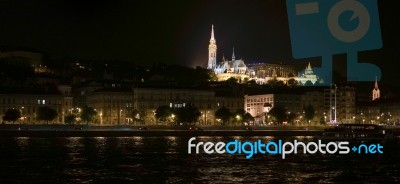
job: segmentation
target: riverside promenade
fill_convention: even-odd
[[[312,136],[321,135],[323,128],[319,127],[291,127],[287,126],[283,127],[260,127],[230,126],[96,126],[74,125],[26,125],[9,124],[0,126],[0,137],[119,137],[142,136]]]
[[[242,126],[97,126],[75,125],[26,125],[9,124],[0,126],[0,137],[120,137],[143,136],[157,137],[162,136],[317,136],[321,135],[325,127],[323,126],[273,126],[248,127]],[[400,136],[400,129],[394,129],[393,133],[397,136]]]

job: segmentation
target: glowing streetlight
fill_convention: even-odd
[[[102,117],[103,115],[101,111],[99,115],[100,115],[100,124],[102,124],[103,117],[102,119]]]

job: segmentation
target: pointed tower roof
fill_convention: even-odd
[[[312,69],[311,66],[310,62],[309,61],[307,68],[308,69]]]
[[[212,23],[211,37],[210,41],[211,40],[215,40],[214,35],[214,28]]]
[[[234,47],[233,47],[232,60],[233,62],[235,60]]]
[[[380,91],[378,87],[378,83],[377,78],[376,76],[375,85],[375,86],[373,90],[372,91],[372,101],[376,100],[380,98]]]

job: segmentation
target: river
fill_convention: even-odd
[[[29,138],[25,137],[11,138],[0,138],[0,183],[123,183],[318,183],[334,183],[341,182],[364,183],[400,183],[400,142],[393,142],[384,145],[384,154],[366,155],[351,154],[345,155],[331,154],[306,154],[289,155],[283,160],[280,155],[258,154],[249,159],[242,154],[188,154],[188,141],[190,137],[180,137],[169,136],[165,137],[116,137],[110,138],[104,137],[82,138]],[[213,142],[238,140],[253,141],[260,139],[264,141],[273,141],[281,138],[273,137],[215,137],[206,136],[197,138],[198,141],[209,141]],[[283,137],[284,140],[300,140],[305,142],[314,140],[314,137]]]

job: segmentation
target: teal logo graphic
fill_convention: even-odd
[[[200,152],[208,154],[246,154],[245,158],[249,159],[258,154],[281,155],[282,159],[284,159],[291,154],[329,154],[350,154],[350,146],[348,141],[337,141],[324,143],[320,140],[313,142],[304,142],[295,140],[292,142],[285,142],[280,139],[277,141],[268,141],[266,143],[259,139],[253,142],[246,141],[244,142],[237,140],[231,141],[227,143],[223,142],[195,142],[197,137],[191,137],[188,141],[188,154],[200,154]],[[353,146],[351,149],[354,153],[363,154],[383,154],[383,145],[377,144],[369,144],[369,145],[362,143],[362,144]]]
[[[348,81],[373,81],[376,75],[380,80],[381,74],[380,68],[375,65],[368,63],[368,61],[358,61],[358,52],[361,51],[380,49],[382,46],[377,0],[286,0],[293,57],[299,59],[322,56],[322,61],[321,68],[318,69],[318,73],[324,80],[324,85],[330,85],[332,81],[332,55],[336,54],[347,53],[347,77]]]

